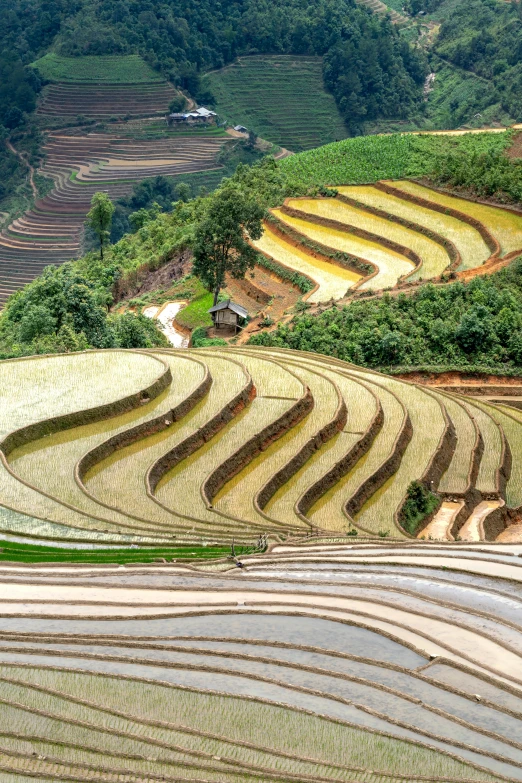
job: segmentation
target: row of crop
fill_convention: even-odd
[[[60,725],[64,750],[77,747],[71,754],[74,760],[83,745],[106,748],[108,756],[153,759],[158,766],[177,764],[177,748],[189,758],[207,759],[212,754],[227,763],[236,763],[238,772],[265,767],[270,779],[277,769],[277,779],[306,779],[307,773],[318,780],[323,771],[337,779],[359,779],[374,783],[407,779],[413,783],[420,779],[428,781],[447,780],[438,773],[449,775],[454,781],[469,780],[466,774],[475,770],[447,756],[418,744],[406,743],[301,711],[249,700],[201,693],[134,681],[120,681],[115,689],[116,680],[84,674],[62,673],[45,669],[11,669],[11,677],[17,671],[22,679],[19,686],[11,686],[4,680],[15,701],[25,703],[24,709],[7,707],[5,718],[13,718],[24,734],[32,736],[31,721],[55,744],[55,731]],[[173,700],[185,726],[175,734],[173,725],[166,723],[160,733],[139,711],[145,689],[152,696],[164,720],[171,720]],[[77,691],[80,686],[90,695],[91,705],[94,693],[111,695],[108,705],[89,709],[78,703]],[[53,687],[35,688],[30,682],[38,675]],[[211,718],[218,714],[221,737],[216,734]],[[132,706],[123,691],[126,687],[137,699]],[[143,768],[143,762],[138,762],[134,769]],[[256,741],[249,741],[257,731]],[[25,711],[25,724],[20,722]],[[265,730],[259,731],[264,721]]]
[[[356,272],[365,276],[373,273],[377,270],[374,265],[351,254],[341,251],[337,251],[326,245],[306,237],[290,225],[281,220],[270,211],[265,217],[265,221],[271,228],[273,232],[279,235],[284,239],[292,242],[333,263]],[[292,214],[297,213],[300,218],[303,213],[298,213],[298,210],[287,211],[285,208],[285,214]]]

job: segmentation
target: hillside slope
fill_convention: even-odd
[[[317,57],[270,56],[241,57],[235,64],[209,74],[207,78],[211,89],[217,100],[216,109],[221,116],[233,124],[243,124],[260,136],[295,152],[323,145],[347,137],[348,131],[339,113],[332,95],[325,90],[322,72],[322,59]]]

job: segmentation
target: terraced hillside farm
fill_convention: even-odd
[[[189,568],[167,562],[146,567],[3,564],[0,627],[0,763],[5,782],[121,780],[245,783],[274,780],[283,783],[462,783],[522,781],[520,738],[522,707],[520,596],[521,570],[518,547],[436,546],[345,545],[329,538],[275,545],[266,554],[242,558],[240,571],[232,560]]]
[[[247,783],[272,780],[284,783],[454,783],[522,781],[521,525],[506,525],[521,504],[522,422],[511,409],[408,383],[318,355],[281,350],[214,348],[196,350],[94,351],[0,362],[0,512],[3,539],[0,560],[0,775],[5,782],[121,780]],[[443,503],[419,523],[423,541],[408,536],[401,506],[414,478]],[[213,557],[185,564],[175,557],[189,546],[192,555],[212,554],[214,541],[222,545]],[[429,530],[440,535],[444,543],[425,540]],[[255,554],[239,547],[257,541]]]
[[[479,541],[522,538],[517,509],[522,508],[522,418],[513,409],[431,388],[422,387],[322,356],[278,349],[214,347],[200,350],[140,352],[113,350],[5,361],[0,364],[2,399],[0,427],[2,431],[0,485],[2,532],[11,534],[107,544],[145,543],[164,547],[191,542],[255,544],[261,534],[275,540],[287,535],[305,537],[312,532],[403,540],[412,538]],[[411,482],[421,482],[427,505],[411,506]],[[13,400],[10,389],[23,389]]]
[[[265,222],[265,233],[254,244],[265,256],[310,278],[316,286],[308,298],[311,303],[340,299],[355,291],[377,291],[416,281],[439,279],[450,272],[463,279],[496,269],[522,253],[522,213],[516,210],[468,200],[409,180],[376,182],[372,185],[338,186],[336,198],[290,198],[278,209],[271,210]]]
[[[346,138],[348,133],[336,106],[333,96],[325,90],[322,74],[322,59],[318,57],[297,57],[288,55],[240,57],[237,63],[208,74],[210,86],[217,99],[217,112],[234,125],[240,123],[261,137],[295,152],[315,147]]]
[[[45,88],[37,112],[42,120],[75,118],[79,116],[96,120],[130,116],[166,115],[170,102],[176,93],[173,87],[159,74],[151,69],[138,55],[98,57],[94,56],[73,58],[60,57],[51,52],[32,64],[49,83]]]
[[[217,156],[223,144],[231,139],[217,129],[167,130],[163,120],[171,100],[176,94],[175,89],[137,55],[65,58],[51,53],[32,64],[49,83],[44,89],[37,113],[42,125],[56,128],[48,133],[43,150],[46,159],[39,172],[55,181],[54,189],[37,202],[31,210],[13,221],[0,235],[0,305],[15,291],[39,275],[45,266],[61,263],[80,255],[83,226],[92,196],[96,191],[106,191],[114,200],[131,192],[133,184],[148,177],[216,171],[221,168]],[[122,120],[103,126],[56,129],[78,119],[83,120]]]
[[[135,182],[158,175],[181,175],[194,172],[214,171],[221,167],[217,162],[217,155],[228,137],[203,132],[198,134],[172,132],[164,138],[143,138],[122,128],[117,133],[83,132],[79,135],[59,131],[49,134],[45,147],[46,159],[41,173],[54,179],[55,186],[49,194],[36,202],[31,210],[15,220],[0,234],[0,303],[4,302],[8,296],[40,274],[45,266],[61,263],[80,255],[83,226],[93,194],[98,191],[107,192],[114,200],[130,193]]]

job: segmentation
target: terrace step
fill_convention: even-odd
[[[415,262],[414,255],[407,256],[408,251],[412,251],[420,261],[420,265],[406,276],[407,280],[435,277],[439,275],[450,265],[451,261],[447,251],[431,238],[422,234],[421,231],[414,230],[336,199],[327,198],[323,199],[287,199],[282,211],[305,220],[313,222],[318,221],[318,225],[325,228],[339,228],[343,226],[351,233],[363,232],[376,237],[384,246],[392,247]]]
[[[45,265],[62,263],[77,256],[80,250],[80,240],[92,196],[99,191],[107,192],[112,199],[128,196],[134,183],[148,177],[220,170],[215,158],[227,138],[171,137],[141,141],[120,135],[94,133],[79,136],[59,132],[49,134],[45,148],[46,158],[41,173],[54,179],[55,185],[51,192],[35,203],[34,207],[21,217],[14,220],[0,236],[0,274],[4,273],[21,286],[40,274]],[[0,304],[4,302],[14,288],[0,290]],[[108,101],[113,93],[110,89],[102,89],[101,94]],[[68,88],[68,95],[77,95],[77,87]],[[130,98],[133,90],[124,88],[123,93]],[[52,94],[56,85],[51,85],[46,94]]]
[[[434,233],[449,240],[459,253],[461,261],[459,270],[472,268],[482,264],[490,257],[491,252],[477,229],[470,225],[461,221],[449,214],[444,214],[430,208],[428,203],[421,205],[410,202],[401,197],[401,191],[395,189],[393,193],[381,190],[373,186],[357,186],[338,187],[339,194],[370,208],[374,208],[391,215],[417,224]],[[394,188],[399,183],[393,182]]]
[[[451,532],[454,523],[456,518],[464,507],[465,504],[463,500],[457,501],[443,501],[432,520],[416,535],[418,539],[445,541],[454,541],[455,539]]]
[[[484,522],[487,517],[503,505],[503,500],[485,500],[478,504],[460,529],[458,534],[460,539],[464,541],[482,541],[486,538],[484,530]]]

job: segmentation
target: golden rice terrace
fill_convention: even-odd
[[[263,533],[276,540],[289,535],[302,537],[314,532],[407,540],[415,536],[449,541],[522,540],[520,525],[511,524],[522,504],[522,418],[514,388],[502,403],[420,386],[318,355],[275,349],[217,347],[187,351],[159,350],[151,352],[113,350],[12,360],[0,363],[2,397],[0,418],[2,466],[0,471],[1,523],[2,532],[54,539],[109,543],[253,542]],[[419,482],[431,492],[432,512],[406,523],[404,505],[411,482]]]
[[[410,283],[440,279],[451,273],[463,279],[493,271],[522,253],[522,213],[517,210],[469,200],[408,180],[376,182],[372,185],[339,186],[334,198],[288,198],[280,208],[271,210],[266,219],[263,236],[253,244],[267,257],[308,277],[314,285],[308,301],[319,302],[340,299],[357,291],[371,293]]]

